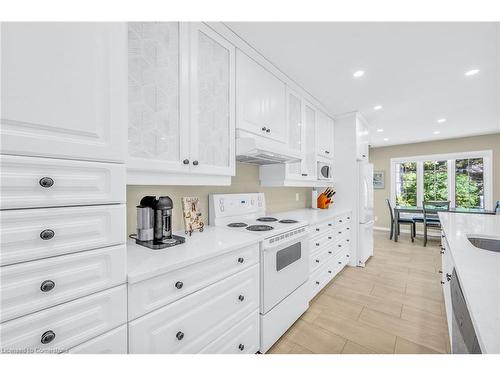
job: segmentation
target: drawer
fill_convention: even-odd
[[[249,268],[197,292],[191,294],[171,304],[130,322],[128,328],[130,353],[197,353],[213,341],[221,336],[237,323],[252,312],[259,308],[259,265],[257,264]]]
[[[349,222],[335,227],[334,232],[336,239],[349,238],[350,238],[351,232],[351,223]]]
[[[316,270],[320,267],[324,265],[331,259],[333,255],[333,251],[327,247],[325,246],[320,250],[310,255],[310,273],[314,272]]]
[[[326,222],[321,222],[310,226],[310,234],[312,239],[316,238],[316,236],[321,236],[327,234],[332,228],[333,230],[333,224],[332,222],[324,221]]]
[[[325,267],[322,267],[317,270],[311,275],[310,275],[308,283],[309,283],[310,297],[310,299],[314,298],[324,287],[328,282],[329,280],[329,275],[330,275],[327,271]]]
[[[126,282],[126,245],[122,245],[113,247],[67,255],[2,267],[0,278],[1,282],[0,286],[1,316],[1,321],[9,320],[106,289]]]
[[[259,262],[259,245],[256,244],[202,262],[191,265],[175,271],[134,284],[128,284],[128,308],[129,320],[135,319],[149,312],[155,310],[224,278],[243,270]]]
[[[97,206],[73,207],[20,210],[5,210],[0,216],[0,264],[5,265],[50,257],[59,255],[104,247],[123,243],[126,236],[126,205],[99,205]]]
[[[260,340],[259,311],[256,310],[248,316],[230,329],[227,333],[220,337],[203,349],[200,353],[205,354],[254,354],[259,351]]]
[[[44,207],[98,204],[113,203],[126,203],[126,171],[124,165],[105,163],[88,162],[41,158],[1,155],[0,160],[0,177],[1,185],[0,190],[1,196],[0,209]]]
[[[69,350],[64,353],[73,354],[127,354],[127,325],[125,324],[121,326],[92,339]]]
[[[348,238],[341,238],[341,239],[336,242],[335,241],[334,249],[334,253],[337,254],[338,254],[346,249],[350,247],[350,239]]]
[[[126,287],[123,285],[85,297],[7,322],[0,324],[0,332],[2,351],[15,353],[21,351],[31,353],[59,353],[65,351],[126,323]]]
[[[326,246],[330,246],[335,240],[335,236],[334,238],[333,234],[327,233],[329,234],[323,235],[324,236],[314,238],[310,240],[310,252],[313,253],[318,250],[325,247]]]
[[[347,214],[340,215],[334,218],[335,227],[337,227],[351,222],[351,214],[349,213]]]

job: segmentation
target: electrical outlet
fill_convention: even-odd
[[[300,193],[296,193],[295,196],[295,200],[298,201],[299,201],[299,197],[300,199],[299,194]]]

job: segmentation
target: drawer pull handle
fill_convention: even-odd
[[[177,331],[176,337],[179,341],[183,339],[184,337],[184,333],[180,331],[178,333]]]
[[[446,283],[442,281],[439,283],[444,284]]]
[[[346,242],[350,242],[350,239],[346,239]]]
[[[330,223],[328,223],[328,226],[332,226],[332,224]]]
[[[314,282],[318,285],[321,283],[318,281]]]
[[[350,230],[350,228],[348,227],[345,229]]]
[[[320,243],[317,243],[314,245],[319,246],[320,246]]]
[[[262,131],[266,131],[267,128],[266,127],[262,127],[261,129]]]
[[[343,232],[339,231],[338,234],[341,234]]]
[[[243,257],[239,257],[238,260],[239,263],[244,263],[244,258]]]
[[[318,259],[315,260],[317,264],[318,263],[321,261]]]
[[[183,282],[179,281],[175,283],[175,287],[178,289],[181,289],[183,286]]]
[[[349,258],[351,256],[348,254],[346,254],[346,257]]]
[[[329,271],[327,272],[331,274],[333,272],[331,270],[327,270]]]
[[[189,163],[189,159],[184,159],[183,162],[184,165],[188,165]]]
[[[444,251],[442,250],[441,249],[440,254],[444,254]]]
[[[339,248],[343,246],[339,244],[338,246]]]
[[[241,351],[243,351],[245,347],[243,344],[239,344],[238,349]]]
[[[331,240],[333,238],[329,236],[328,239]]]
[[[340,220],[339,220],[340,223],[344,221]]]
[[[40,234],[40,238],[43,240],[49,240],[53,238],[55,234],[55,232],[53,230],[49,229],[44,229]]]
[[[56,336],[54,332],[50,330],[45,332],[44,332],[41,337],[41,343],[44,344],[48,344],[54,340]]]
[[[444,272],[441,270],[438,271],[440,275],[441,274]]]
[[[351,217],[347,217],[348,221],[350,218]]]
[[[320,228],[316,228],[316,231],[320,231]]]
[[[195,166],[196,166],[200,163],[196,160],[195,160],[191,163]]]
[[[45,188],[49,188],[53,186],[54,182],[54,180],[52,178],[48,177],[44,177],[39,180],[40,187],[41,186]]]
[[[332,254],[332,251],[328,251],[329,254]]]
[[[240,299],[238,300],[242,302],[244,300],[244,296],[243,295],[239,295],[238,299]]]
[[[340,261],[337,263],[340,265],[343,263]]]
[[[55,288],[55,282],[51,280],[46,280],[42,282],[40,286],[40,290],[43,292],[48,292]]]
[[[446,273],[446,277],[447,281],[451,281],[452,277],[452,275],[448,273]]]

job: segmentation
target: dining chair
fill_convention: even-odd
[[[495,211],[497,215],[500,215],[500,200],[496,202],[496,204]]]
[[[438,212],[443,211],[449,211],[450,207],[450,201],[423,201],[423,215],[424,237],[424,247],[426,246],[428,238],[428,228],[436,228],[441,229],[441,224],[439,220]]]
[[[398,223],[395,223],[394,212],[389,199],[385,199],[389,209],[390,213],[391,224],[390,233],[390,239],[391,241],[394,235],[394,231],[397,230],[397,233],[399,236],[400,232],[400,224],[410,224],[411,241],[414,242],[415,232],[416,228],[415,227],[415,221],[411,218],[399,218]]]

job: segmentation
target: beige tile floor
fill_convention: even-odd
[[[412,244],[407,234],[402,234],[398,243],[388,240],[388,233],[375,231],[374,256],[367,263],[365,268],[346,268],[311,301],[310,308],[282,337],[268,352],[272,354],[329,353],[358,354],[371,353],[394,353],[398,354],[419,353],[450,353],[448,334],[439,272],[441,265],[439,242],[437,239],[430,241],[427,247],[423,247],[422,239],[418,238]]]

